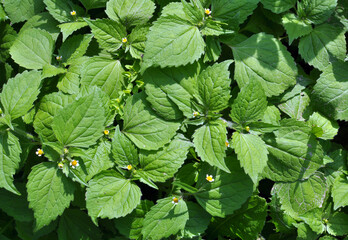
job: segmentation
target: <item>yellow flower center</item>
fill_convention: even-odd
[[[180,200],[176,197],[174,197],[173,200],[174,203],[178,203],[179,201]]]
[[[212,176],[207,176],[206,179],[207,181],[212,182],[213,180]]]
[[[104,130],[104,134],[107,135],[109,135],[109,130]]]
[[[61,162],[60,163],[59,161],[58,166],[61,170],[64,166],[65,165]]]
[[[248,133],[250,131],[250,127],[248,126],[246,126],[245,129]]]
[[[226,141],[225,142],[226,147],[229,147],[229,143],[230,142]]]
[[[71,163],[72,166],[75,166],[79,163],[75,160],[73,160]]]
[[[133,168],[132,165],[127,165],[127,169],[130,170]]]
[[[207,8],[206,8],[204,12],[206,13],[204,14],[210,15],[211,14],[211,10]]]
[[[62,56],[56,56],[56,60],[59,61],[61,61],[62,60]]]
[[[122,39],[122,43],[127,43],[127,41],[128,41],[126,37],[125,37],[123,38]]]
[[[69,13],[73,16],[77,16],[75,15],[77,14],[75,10],[74,10]]]
[[[40,149],[37,151],[38,155],[43,155],[44,153],[42,149]]]

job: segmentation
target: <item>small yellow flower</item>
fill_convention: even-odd
[[[248,126],[246,126],[245,129],[248,133],[250,131],[250,127]]]
[[[225,142],[225,146],[228,147],[230,147],[229,141],[226,140]]]
[[[69,152],[68,148],[64,148],[64,150],[63,148],[64,154],[68,154]]]
[[[210,182],[214,182],[215,180],[212,175],[210,175],[206,174],[206,180]]]
[[[109,135],[109,130],[104,130],[104,134],[107,135]]]
[[[127,37],[123,37],[125,38],[122,38],[122,43],[127,43],[128,39],[127,41]]]
[[[59,61],[61,61],[62,60],[62,56],[56,56],[56,60]]]
[[[58,168],[61,169],[63,169],[64,165],[64,163],[63,162],[59,162],[58,164]]]
[[[177,197],[173,197],[172,199],[172,203],[176,205],[178,204],[179,200]]]
[[[196,111],[194,111],[193,114],[193,118],[198,117],[196,116],[200,116],[200,113]]]
[[[205,10],[204,11],[206,15],[210,15],[211,14],[211,10],[209,8],[205,8]]]
[[[133,168],[132,165],[127,165],[127,169],[130,170]]]
[[[44,153],[44,151],[42,149],[38,148],[36,152],[36,156],[37,154],[40,158]]]
[[[75,168],[79,166],[79,161],[77,160],[73,160],[70,162],[70,166],[75,169]]]
[[[73,16],[77,16],[75,15],[77,14],[75,10],[74,10],[69,13]]]

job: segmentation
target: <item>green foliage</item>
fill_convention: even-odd
[[[266,239],[348,239],[348,207],[347,125],[348,117],[347,4],[341,0],[91,0],[1,0],[0,8],[0,239],[40,240],[101,239],[237,239],[245,240]]]

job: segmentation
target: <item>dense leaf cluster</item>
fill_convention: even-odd
[[[1,0],[0,5],[0,115],[0,239],[92,239],[282,239],[348,239],[348,195],[347,142],[347,138],[348,104],[348,68],[345,35],[348,29],[347,2],[342,0],[48,0]]]

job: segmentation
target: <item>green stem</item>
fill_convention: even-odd
[[[31,134],[30,134],[23,130],[18,128],[15,128],[11,131],[13,131],[19,135],[24,137],[30,140],[35,144],[40,145],[41,143],[40,144],[40,140],[39,138],[34,136]],[[8,130],[10,130],[9,128]]]

